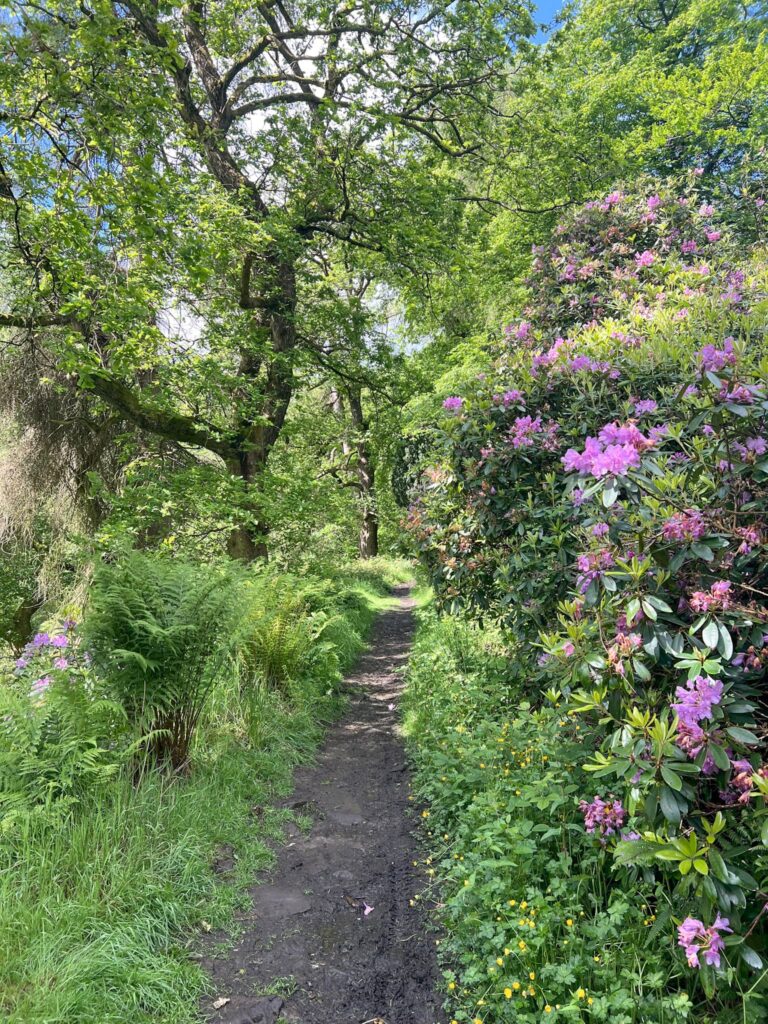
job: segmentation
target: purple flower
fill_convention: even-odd
[[[698,248],[697,243],[693,239],[683,241],[681,246],[681,250],[683,254],[691,254],[697,252]]]
[[[15,667],[20,670],[21,670],[27,667],[29,663],[29,658],[21,657],[15,661]]]
[[[686,918],[678,928],[678,945],[684,949],[689,967],[696,968],[701,968],[699,956],[703,953],[706,964],[719,969],[721,962],[721,954],[725,947],[721,933],[732,933],[728,919],[722,918],[718,913],[714,922],[709,928],[705,928],[703,922],[690,916]]]
[[[53,665],[55,669],[61,670],[65,670],[69,667],[69,663],[67,659],[63,657],[59,657],[54,660]]]
[[[702,719],[712,719],[712,708],[721,702],[723,690],[723,685],[722,681],[703,676],[699,676],[692,680],[688,680],[686,687],[677,687],[675,693],[678,701],[670,706],[677,716],[680,723],[689,726],[697,725]]]
[[[654,194],[647,199],[647,205],[648,209],[652,211],[655,210],[662,205],[662,199],[658,194]]]
[[[709,243],[713,243],[719,241],[721,237],[721,232],[717,230],[706,231],[706,237]]]
[[[699,613],[705,613],[720,610],[729,610],[732,600],[730,592],[732,584],[728,581],[721,580],[713,584],[709,591],[701,591],[693,592],[690,598],[690,605],[693,611]]]
[[[505,406],[514,402],[523,402],[523,396],[522,392],[516,389],[506,391],[502,396],[502,401]]]
[[[655,261],[655,254],[650,250],[646,250],[641,253],[637,253],[635,256],[635,261],[638,267],[649,267],[653,265]]]
[[[596,523],[591,529],[591,533],[596,537],[602,537],[606,536],[609,532],[610,528],[607,523]]]
[[[38,648],[46,646],[50,643],[50,637],[48,633],[39,633],[35,635],[32,643],[35,648]]]
[[[32,685],[30,691],[30,697],[42,697],[45,692],[51,684],[51,677],[45,676],[35,681]]]
[[[657,411],[658,407],[658,403],[652,399],[635,401],[634,408],[635,413],[639,416]]]
[[[456,396],[448,396],[442,403],[444,409],[451,411],[457,411],[461,409],[464,403],[463,398]]]
[[[596,795],[592,803],[588,803],[582,799],[578,805],[584,817],[585,829],[590,834],[598,833],[603,844],[607,837],[616,834],[622,827],[626,818],[626,812],[619,800],[604,801]]]
[[[703,514],[697,509],[688,509],[683,512],[673,513],[664,523],[662,527],[662,534],[664,539],[670,541],[681,541],[689,543],[700,540],[706,532],[706,524]]]
[[[719,349],[710,344],[704,346],[698,354],[703,371],[718,372],[727,366],[735,364],[736,360],[733,341],[733,337],[724,338],[723,349]]]
[[[68,646],[69,640],[67,636],[59,634],[60,635],[53,636],[50,641],[51,646],[58,648],[64,648]]]

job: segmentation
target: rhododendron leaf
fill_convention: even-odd
[[[761,829],[761,841],[763,845],[768,846],[768,817],[763,822]]]
[[[709,754],[712,758],[719,769],[726,771],[730,768],[730,761],[727,754],[719,744],[710,743],[707,749]]]
[[[687,875],[690,871],[693,865],[693,861],[689,859],[681,861],[679,866],[679,870],[682,875]]]
[[[609,508],[613,506],[619,497],[619,491],[614,482],[604,487],[602,495],[602,503],[604,507]]]
[[[753,733],[743,728],[737,726],[733,726],[726,729],[729,736],[733,739],[740,743],[748,745],[754,745],[760,742],[759,738]]]
[[[641,602],[641,606],[644,613],[647,617],[653,621],[656,621],[657,617],[657,611],[645,598]]]
[[[661,775],[665,782],[674,790],[679,791],[682,789],[682,781],[678,775],[668,767],[665,765],[661,765]]]
[[[720,390],[723,386],[723,382],[716,374],[711,371],[707,370],[705,375],[708,380],[716,389]]]
[[[676,761],[674,764],[674,772],[678,774],[689,775],[700,774],[701,769],[697,764],[685,761]]]
[[[717,622],[710,620],[704,628],[702,632],[702,638],[704,642],[709,648],[714,649],[717,647],[719,640],[719,630]]]
[[[644,682],[648,682],[651,678],[651,674],[647,667],[640,661],[636,658],[632,658],[632,664],[636,677]]]
[[[662,813],[667,821],[675,824],[679,824],[681,820],[681,811],[677,800],[673,791],[668,786],[664,785],[660,789],[660,804]]]
[[[742,944],[739,949],[740,956],[749,966],[755,970],[761,970],[764,965],[764,961],[758,953],[750,947],[744,944]]]
[[[656,595],[647,595],[646,600],[658,610],[663,612],[672,613],[672,609],[668,603]]]
[[[698,858],[693,861],[693,866],[696,871],[700,874],[705,876],[709,874],[709,866],[705,860],[701,858]]]
[[[711,548],[707,545],[697,542],[691,543],[691,550],[700,558],[707,561],[712,561],[714,558],[714,554]]]
[[[715,992],[715,977],[712,968],[704,964],[703,964],[700,970],[700,977],[706,995],[708,999],[713,999]]]
[[[729,660],[733,655],[733,642],[729,631],[724,624],[718,622],[719,637],[717,647],[718,651],[722,654],[725,659]]]

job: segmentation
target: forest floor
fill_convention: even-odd
[[[330,729],[315,763],[297,771],[289,807],[313,820],[308,833],[290,824],[270,877],[252,888],[252,907],[238,918],[237,939],[222,957],[214,955],[213,940],[203,962],[215,981],[216,995],[203,1008],[215,1024],[365,1024],[436,1024],[442,1019],[434,938],[418,906],[409,903],[424,881],[414,864],[418,853],[409,811],[409,778],[404,747],[398,732],[398,698],[414,629],[413,602],[406,585],[395,589],[398,605],[377,617],[367,650],[346,682],[351,700],[345,717]]]

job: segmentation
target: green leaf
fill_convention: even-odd
[[[646,616],[652,621],[656,621],[658,616],[657,610],[653,606],[647,599],[643,599],[641,602],[642,609]]]
[[[703,641],[709,648],[714,649],[717,647],[719,640],[719,631],[718,624],[715,620],[710,620],[703,629],[702,634]]]
[[[683,783],[679,776],[666,765],[662,764],[661,769],[661,776],[670,788],[678,792],[682,790]]]
[[[753,970],[760,970],[763,968],[764,962],[760,955],[750,947],[744,944],[742,944],[739,949],[740,956]]]
[[[691,545],[691,550],[700,558],[706,561],[712,561],[714,558],[714,554],[711,548],[708,546],[699,542],[696,542]]]
[[[740,743],[748,745],[754,745],[759,744],[760,740],[755,734],[744,728],[736,726],[727,727],[726,733],[733,739]]]
[[[708,752],[712,757],[719,769],[726,771],[730,769],[730,761],[726,753],[720,745],[711,742],[708,746]]]
[[[660,804],[662,813],[667,821],[674,824],[679,824],[681,820],[681,812],[677,801],[672,790],[666,786],[662,786],[660,790]]]

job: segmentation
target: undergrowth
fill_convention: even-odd
[[[278,797],[290,791],[292,767],[311,756],[325,725],[341,712],[344,701],[337,684],[365,642],[364,636],[376,612],[389,605],[388,586],[409,576],[407,567],[382,560],[374,566],[341,568],[331,581],[322,575],[298,581],[266,574],[253,577],[253,606],[271,610],[265,621],[286,609],[280,595],[290,595],[292,620],[283,626],[289,648],[297,632],[309,638],[299,659],[289,651],[278,687],[255,659],[231,660],[217,676],[194,737],[187,772],[145,771],[137,785],[134,770],[123,769],[113,783],[80,794],[77,802],[36,806],[27,813],[16,811],[0,834],[0,1018],[8,1024],[157,1024],[185,1024],[199,1019],[198,999],[210,984],[197,959],[200,933],[232,924],[234,910],[247,904],[246,886],[272,859],[265,840],[278,837],[289,813],[269,806]],[[222,847],[235,864],[233,872],[217,877],[211,865]],[[281,656],[275,641],[270,654],[272,671]]]
[[[434,903],[443,931],[444,990],[452,1024],[499,1024],[548,1021],[609,1021],[613,1024],[722,1024],[764,1020],[765,1006],[756,992],[743,992],[739,1009],[720,1007],[715,1017],[704,1006],[703,993],[676,950],[677,936],[663,887],[645,882],[639,871],[632,889],[620,888],[612,877],[610,854],[585,829],[578,798],[593,785],[579,767],[583,727],[566,716],[558,705],[535,708],[525,700],[517,663],[493,633],[455,618],[439,618],[429,609],[422,611],[403,704],[405,728],[416,767],[414,793],[424,806],[422,814],[431,886],[419,898]]]

